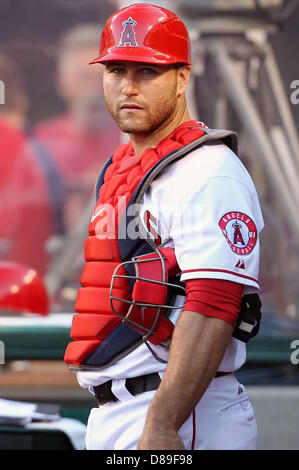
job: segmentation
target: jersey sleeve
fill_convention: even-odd
[[[210,178],[203,182],[197,187],[190,190],[190,194],[184,204],[176,207],[170,230],[170,234],[174,244],[176,254],[181,271],[181,280],[206,278],[227,280],[249,286],[255,290],[259,289],[258,279],[259,267],[259,234],[263,226],[263,222],[257,195],[238,179],[221,176]]]

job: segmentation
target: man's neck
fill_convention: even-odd
[[[154,147],[161,141],[169,135],[178,127],[183,123],[191,119],[191,118],[186,107],[183,112],[174,117],[163,125],[156,129],[155,131],[148,135],[140,134],[130,134],[130,138],[132,142],[133,148],[136,155],[141,154],[145,149],[149,148]]]

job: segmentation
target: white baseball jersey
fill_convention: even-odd
[[[221,279],[244,284],[244,293],[259,291],[258,277],[259,267],[259,234],[263,227],[263,220],[256,190],[249,174],[237,156],[224,143],[212,141],[205,144],[167,167],[152,183],[144,198],[141,208],[140,216],[145,228],[156,238],[167,246],[174,247],[181,273],[181,280],[204,278]],[[156,359],[144,343],[129,354],[112,365],[98,371],[79,371],[77,375],[79,383],[84,388],[101,384],[111,379],[120,379],[139,376],[155,372],[164,373],[166,364]],[[222,372],[235,371],[244,364],[246,357],[245,344],[232,337],[219,368]],[[164,346],[151,346],[160,358],[167,360],[168,351]],[[174,324],[181,311],[176,311],[170,317]],[[182,306],[184,297],[177,300]]]

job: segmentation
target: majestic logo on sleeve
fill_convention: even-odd
[[[228,212],[220,219],[219,224],[220,228],[228,243],[233,252],[239,255],[246,255],[250,254],[254,247],[256,243],[257,239],[257,230],[255,224],[252,219],[245,214],[240,212]]]
[[[130,17],[122,23],[123,27],[124,27],[123,31],[121,35],[120,41],[118,46],[121,47],[129,46],[132,47],[137,47],[138,45],[136,41],[135,33],[134,28],[136,26],[137,22],[132,19],[132,17]]]

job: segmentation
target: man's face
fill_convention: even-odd
[[[108,62],[105,66],[103,79],[104,91],[107,108],[123,132],[131,134],[138,134],[149,135],[155,130],[167,124],[172,118],[178,105],[177,68],[173,65],[157,65],[133,62],[119,61],[121,62]]]

